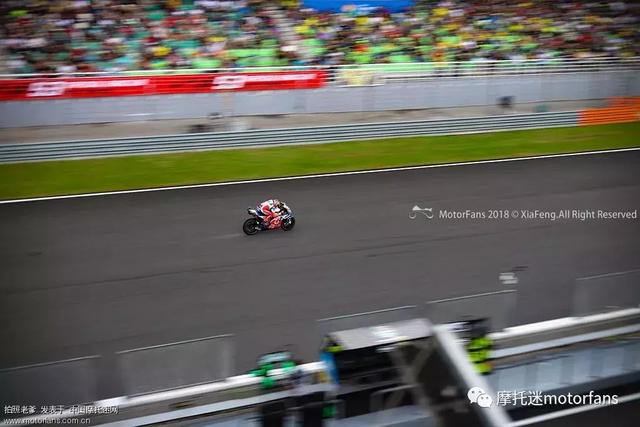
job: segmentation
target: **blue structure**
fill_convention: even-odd
[[[414,0],[304,0],[303,3],[304,7],[312,8],[321,11],[325,11],[338,12],[342,11],[344,6],[355,6],[356,9],[364,13],[379,8],[384,8],[392,12],[399,12],[414,5]]]

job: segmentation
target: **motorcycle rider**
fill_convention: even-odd
[[[273,220],[287,210],[286,204],[277,199],[271,199],[263,202],[257,206],[256,211],[259,217],[269,229]]]

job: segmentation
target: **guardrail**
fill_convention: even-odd
[[[385,82],[404,76],[413,79],[421,79],[433,77],[457,77],[507,75],[516,74],[537,74],[542,73],[614,71],[640,69],[640,57],[625,58],[605,57],[584,59],[568,58],[530,59],[516,60],[492,60],[377,64],[354,64],[323,66],[249,67],[239,68],[183,69],[149,70],[131,70],[125,71],[30,74],[8,74],[0,75],[0,79],[97,77],[104,76],[143,76],[212,73],[245,73],[260,72],[324,70],[328,72],[327,83],[333,82],[360,85],[362,76],[357,73],[368,73],[376,77],[382,77]],[[387,81],[386,76],[392,77]]]
[[[145,421],[154,422],[165,422],[185,417],[200,416],[222,412],[230,413],[283,397],[281,393],[264,393],[260,385],[260,378],[249,375],[239,375],[219,381],[195,385],[136,396],[122,396],[94,402],[96,407],[111,407],[118,406],[118,414],[90,415],[94,424],[123,421],[121,425],[138,425],[143,424],[130,422],[130,418],[145,417]],[[507,357],[528,352],[562,347],[604,338],[629,334],[639,330],[640,308],[630,308],[622,310],[583,317],[573,317],[563,318],[509,328],[489,334],[498,346],[493,358]],[[0,426],[44,424],[47,420],[52,423],[62,423],[63,419],[87,417],[68,408],[59,413],[45,415],[41,414],[23,418],[0,421]],[[324,362],[312,362],[300,366],[303,375],[310,382],[317,382],[316,375],[324,373],[326,368]],[[282,371],[274,370],[276,377],[283,375]],[[324,386],[321,380],[318,386]]]
[[[607,313],[602,313],[580,317],[567,317],[523,325],[510,327],[498,332],[492,332],[490,336],[496,345],[491,357],[496,359],[542,351],[553,348],[566,346],[600,339],[611,336],[640,332],[640,307],[619,310]]]
[[[284,396],[281,392],[265,393],[261,387],[259,378],[251,375],[239,375],[219,381],[195,385],[136,396],[122,396],[94,402],[96,407],[118,407],[118,414],[91,415],[92,423],[100,424],[114,422],[118,425],[143,425],[142,420],[150,423],[165,422],[182,418],[201,416],[208,414],[243,410]],[[489,334],[498,348],[495,352],[493,359],[547,349],[558,348],[600,339],[628,334],[639,330],[640,308],[631,308],[622,310],[583,317],[569,317],[507,328],[502,331]],[[0,421],[0,426],[41,424],[46,422],[53,423],[60,423],[65,419],[87,417],[68,408],[59,413],[33,415],[29,417]],[[324,373],[326,368],[324,362],[312,362],[300,366],[303,375],[309,383],[318,383],[317,375]],[[316,386],[330,388],[329,384],[323,384],[321,380]],[[282,371],[274,370],[276,377],[283,375]],[[523,341],[528,343],[528,347],[522,345]],[[638,366],[636,361],[633,368]],[[138,419],[133,423],[132,418]]]
[[[579,111],[524,114],[433,120],[358,124],[230,132],[173,135],[152,137],[37,143],[4,144],[0,146],[0,163],[69,159],[129,155],[152,154],[228,148],[261,147],[307,143],[335,142],[392,137],[415,136],[444,135],[555,127],[574,126],[578,124]]]

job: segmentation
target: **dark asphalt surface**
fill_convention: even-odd
[[[499,289],[498,274],[520,265],[528,268],[520,274],[517,321],[528,322],[569,315],[575,278],[640,268],[640,220],[459,220],[408,218],[412,206],[455,210],[586,209],[627,210],[640,209],[640,152],[621,153],[325,178],[100,197],[0,205],[0,368],[94,354],[107,355],[119,350],[226,333],[236,333],[236,368],[240,371],[252,367],[257,355],[289,345],[296,354],[308,361],[317,359],[318,337],[316,319]],[[274,195],[289,202],[297,217],[296,229],[289,233],[277,231],[248,237],[241,233],[246,207]],[[106,374],[101,395],[121,393],[116,379]]]

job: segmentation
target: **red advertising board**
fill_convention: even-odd
[[[30,100],[101,97],[153,95],[196,93],[208,93],[224,91],[294,90],[319,88],[325,85],[327,72],[319,70],[308,71],[233,73],[213,73],[186,75],[156,76],[104,77],[56,78],[0,79],[0,100]]]

